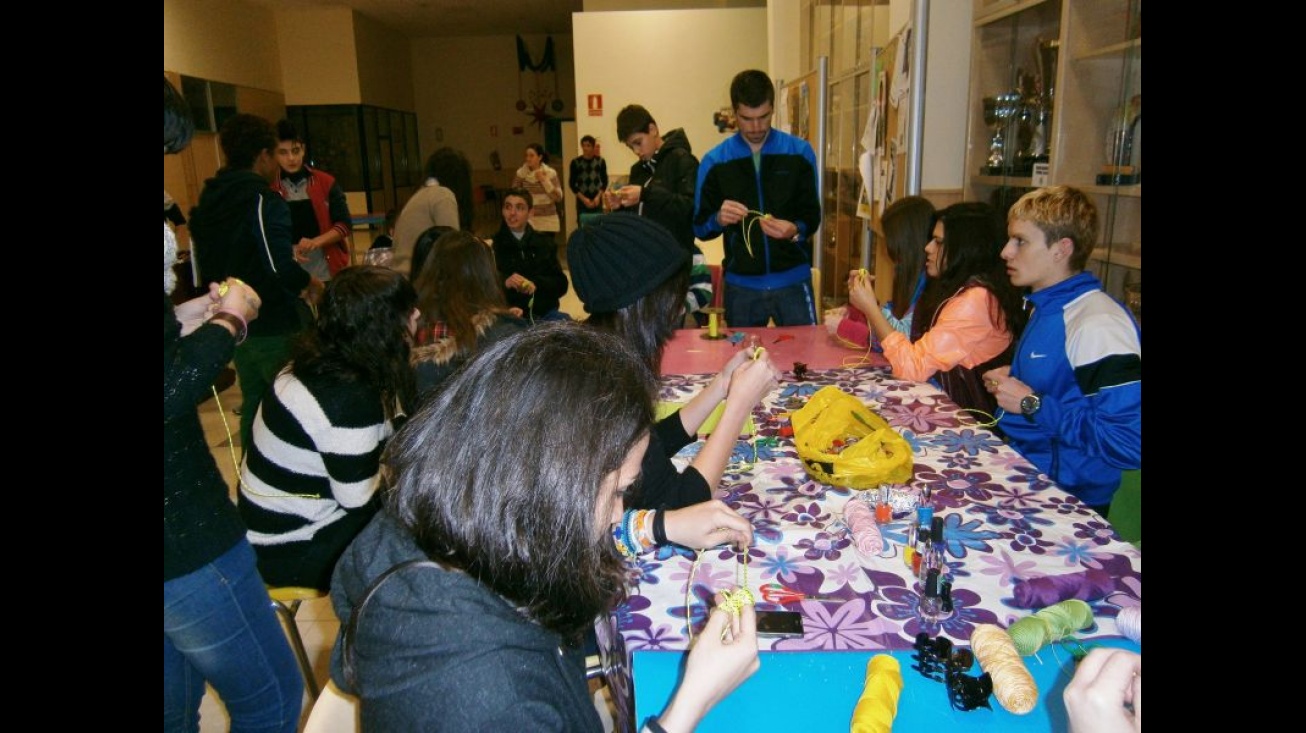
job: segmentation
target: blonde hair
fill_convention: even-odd
[[[1008,224],[1018,220],[1031,222],[1045,235],[1046,243],[1050,244],[1063,238],[1069,238],[1073,244],[1073,252],[1069,263],[1072,270],[1078,271],[1084,268],[1098,240],[1098,215],[1097,208],[1091,197],[1080,190],[1069,186],[1058,185],[1041,188],[1027,193],[1015,202],[1009,210],[1007,218]]]

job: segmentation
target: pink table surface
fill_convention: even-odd
[[[713,340],[702,338],[708,332],[706,328],[678,330],[664,352],[661,368],[662,375],[704,374],[719,371],[726,361],[753,336],[768,350],[775,365],[786,372],[792,370],[794,362],[804,362],[810,370],[833,369],[850,366],[887,366],[887,362],[881,354],[854,349],[842,345],[831,336],[824,325],[723,329],[722,333],[729,336],[738,330],[746,335],[737,345],[728,338]]]

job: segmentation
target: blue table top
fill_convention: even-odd
[[[853,711],[862,693],[868,661],[878,653],[889,653],[899,661],[904,682],[893,727],[894,733],[963,729],[969,731],[1067,731],[1062,693],[1073,675],[1074,663],[1065,646],[1049,645],[1024,660],[1039,689],[1039,704],[1029,715],[1015,715],[1004,710],[995,698],[990,697],[990,707],[958,712],[950,706],[945,683],[929,680],[912,669],[914,651],[872,652],[868,651],[762,652],[760,669],[706,716],[696,733],[786,731],[847,731]],[[638,650],[633,653],[636,722],[663,711],[679,679],[684,652]],[[1141,652],[1139,645],[1120,637],[1095,639],[1085,644],[1124,648]],[[978,662],[969,673],[980,674]]]

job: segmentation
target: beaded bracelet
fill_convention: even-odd
[[[638,556],[625,541],[625,535],[624,522],[620,522],[613,525],[612,530],[612,535],[613,541],[620,554],[629,559],[634,559]]]

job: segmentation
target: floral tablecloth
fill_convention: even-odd
[[[928,384],[893,379],[884,368],[853,368],[809,372],[803,381],[787,380],[753,412],[760,439],[741,440],[716,496],[754,523],[755,540],[746,564],[733,548],[713,548],[700,553],[668,545],[637,559],[630,598],[598,631],[620,712],[630,714],[629,654],[641,650],[685,650],[690,640],[687,618],[696,634],[704,622],[714,591],[743,583],[753,592],[759,609],[798,610],[805,617],[803,638],[762,639],[763,651],[893,650],[910,648],[918,631],[945,635],[965,646],[976,623],[1006,625],[1034,611],[1013,606],[1013,584],[1018,580],[1096,569],[1106,570],[1115,581],[1114,591],[1092,604],[1096,625],[1076,635],[1080,639],[1119,635],[1114,618],[1122,607],[1141,604],[1141,551],[1118,538],[1107,522],[1056,485],[939,390]],[[820,483],[805,472],[791,437],[779,437],[791,407],[826,385],[835,385],[873,408],[907,439],[916,454],[910,488],[932,487],[935,515],[944,517],[947,572],[952,577],[955,613],[940,622],[926,623],[916,613],[921,589],[901,555],[911,514],[882,527],[886,550],[874,557],[858,551],[841,516],[846,501],[861,492]],[[711,374],[664,377],[661,399],[685,402],[709,381]],[[686,465],[702,444],[694,443],[675,458]],[[766,600],[760,590],[764,586],[782,605]]]

